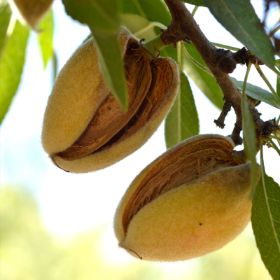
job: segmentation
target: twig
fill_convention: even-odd
[[[241,97],[241,94],[232,82],[227,74],[221,68],[221,58],[218,49],[208,40],[195,21],[183,2],[178,0],[165,0],[172,16],[172,20],[171,23],[166,30],[162,33],[161,38],[164,44],[174,44],[179,41],[184,40],[190,40],[200,53],[208,67],[215,77],[224,95],[224,100],[232,106],[236,115],[236,122],[232,134],[233,141],[238,145],[240,142],[240,133],[242,129]],[[256,125],[261,125],[260,115],[255,108],[251,107],[254,120],[257,120]],[[226,54],[222,57],[225,59],[229,58],[228,64],[232,63],[231,57]]]
[[[232,106],[230,102],[225,101],[223,106],[222,111],[219,117],[217,118],[219,119],[214,120],[215,123],[218,127],[223,128],[225,127],[225,119],[227,115],[231,109]]]

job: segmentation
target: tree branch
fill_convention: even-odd
[[[232,139],[236,144],[240,144],[240,133],[242,129],[241,97],[241,95],[238,90],[232,82],[227,74],[233,71],[236,65],[231,65],[233,59],[225,51],[222,59],[223,52],[215,47],[206,37],[197,24],[190,12],[186,8],[184,3],[178,0],[165,0],[172,16],[172,21],[169,27],[162,33],[161,38],[164,44],[174,44],[179,41],[184,40],[190,40],[201,54],[208,67],[215,77],[224,95],[225,102],[233,107],[236,115],[236,122],[232,134]],[[251,108],[252,110],[253,116],[257,124],[262,123],[255,108]],[[222,67],[221,66],[221,59],[223,60]],[[231,71],[224,71],[228,68]]]

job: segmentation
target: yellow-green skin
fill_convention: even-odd
[[[85,129],[99,106],[109,93],[105,85],[99,68],[98,61],[97,52],[92,39],[90,39],[81,46],[73,55],[65,65],[58,76],[52,93],[49,99],[45,114],[43,125],[42,140],[43,147],[52,158],[56,165],[67,171],[80,173],[84,172],[88,172],[104,168],[122,159],[143,145],[158,127],[172,105],[176,96],[179,82],[178,68],[175,62],[170,59],[169,60],[174,72],[174,80],[170,90],[171,94],[167,93],[165,98],[158,110],[141,129],[124,140],[83,158],[74,160],[65,160],[58,156],[53,155],[66,149],[72,145]],[[120,43],[124,53],[128,41],[132,36],[126,29],[122,28],[119,35]]]
[[[13,9],[18,12],[21,18],[29,25],[33,28],[37,26],[40,20],[48,10],[52,4],[53,0],[9,0],[10,3]]]
[[[188,184],[179,186],[163,194],[156,198],[139,210],[130,222],[126,234],[124,231],[122,223],[122,216],[128,200],[135,191],[145,176],[146,172],[161,158],[159,158],[142,171],[136,178],[124,196],[117,210],[115,218],[115,232],[119,242],[120,246],[126,249],[132,254],[142,259],[162,261],[169,261],[189,259],[203,255],[220,248],[237,236],[249,222],[252,202],[250,195],[251,191],[249,175],[249,164],[243,164],[218,170]]]

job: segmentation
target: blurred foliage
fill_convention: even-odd
[[[178,262],[173,264],[167,263],[152,263],[138,260],[131,257],[124,261],[122,260],[115,261],[109,258],[104,249],[104,228],[100,228],[87,232],[68,240],[59,239],[47,232],[43,225],[35,202],[31,195],[23,190],[10,187],[0,187],[0,280],[7,280],[93,280],[113,279],[118,280],[148,280],[152,279],[165,280],[171,279],[176,280],[182,279],[199,280],[245,280],[263,280],[270,279],[261,262],[256,250],[252,248],[252,238],[244,236],[238,239],[238,244],[230,243],[225,249],[201,258],[197,261]],[[240,254],[239,248],[242,248],[242,254]]]
[[[0,59],[0,75],[1,79],[0,88],[0,125],[2,121],[10,106],[13,99],[16,94],[21,78],[25,61],[26,51],[29,34],[30,33],[27,27],[23,25],[18,21],[14,25],[13,31],[5,40],[5,45],[2,49]]]
[[[40,48],[44,67],[45,69],[48,63],[52,58],[53,56],[53,46],[54,26],[54,18],[52,10],[51,9],[46,15],[40,23],[40,31],[37,36]]]
[[[46,231],[41,223],[37,208],[32,198],[29,194],[19,190],[5,187],[7,188],[1,188],[0,195],[0,280],[26,279],[30,280],[47,279],[51,279],[51,272],[50,268],[53,264],[58,256],[59,251],[52,238]]]
[[[0,280],[71,280],[112,279],[120,280],[131,279],[160,279],[160,270],[151,268],[147,270],[147,266],[142,266],[128,265],[122,266],[109,264],[102,255],[100,246],[103,230],[98,230],[80,235],[72,240],[66,241],[59,240],[46,231],[40,219],[39,213],[35,203],[30,194],[19,189],[8,187],[0,187]]]

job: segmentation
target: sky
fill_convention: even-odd
[[[44,223],[49,231],[60,237],[68,238],[80,232],[99,226],[108,227],[106,238],[109,252],[113,246],[117,251],[117,246],[112,227],[115,210],[123,194],[136,175],[148,164],[166,150],[164,139],[164,129],[163,124],[143,147],[115,165],[96,172],[85,174],[69,174],[55,167],[41,147],[41,132],[44,112],[52,86],[52,70],[50,65],[44,70],[37,42],[36,34],[33,33],[29,42],[27,59],[21,84],[17,95],[4,121],[0,131],[0,157],[1,167],[0,172],[1,184],[12,185],[18,185],[29,190],[37,201]],[[89,32],[86,27],[79,24],[66,16],[60,1],[55,1],[54,5],[55,17],[55,31],[54,46],[58,56],[59,67],[60,69],[82,41],[88,36]],[[226,121],[226,129],[220,130],[212,121],[220,115],[218,111],[192,83],[195,99],[199,113],[201,133],[216,133],[227,135],[231,132],[234,122],[234,115],[232,111]],[[214,19],[209,20],[208,11],[200,7],[195,17],[211,41],[230,44],[237,47],[242,46],[218,25]],[[266,151],[267,173],[280,183],[279,164],[279,159],[274,151]],[[258,108],[263,114],[264,120],[277,116],[276,110],[262,104]],[[264,84],[253,70],[249,77],[249,81],[265,88]],[[246,71],[245,67],[238,66],[233,76],[242,81]],[[262,1],[252,1],[257,4]]]

